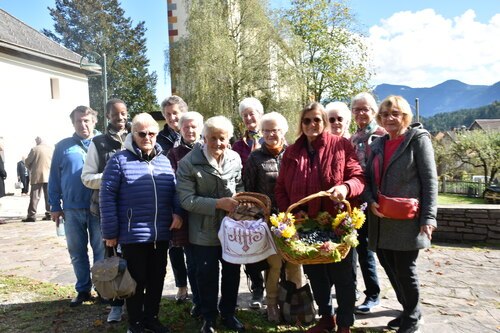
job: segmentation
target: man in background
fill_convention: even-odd
[[[124,149],[124,142],[128,132],[127,127],[128,113],[126,104],[122,100],[114,98],[109,100],[106,105],[106,117],[108,120],[108,125],[105,134],[95,136],[90,144],[83,168],[81,178],[84,185],[93,190],[92,194],[90,207],[91,213],[100,219],[99,202],[99,190],[101,185],[102,175],[107,162],[115,153]],[[118,322],[122,319],[124,300],[117,299],[110,302],[111,309],[108,315],[107,322]],[[105,250],[110,250],[110,247]]]
[[[45,215],[41,220],[51,220],[50,212],[50,208],[48,194],[48,183],[51,161],[54,149],[53,147],[45,144],[40,136],[35,137],[36,146],[32,148],[25,161],[26,168],[30,171],[30,181],[31,185],[30,202],[28,207],[27,218],[22,220],[24,222],[35,222],[38,204],[43,191],[45,203]]]
[[[90,212],[90,202],[92,190],[84,186],[81,179],[82,170],[89,146],[95,134],[94,130],[97,120],[97,112],[86,106],[79,106],[71,112],[70,116],[75,132],[72,137],[65,138],[56,144],[51,165],[48,188],[52,220],[58,224],[61,217],[65,219],[64,227],[66,236],[67,246],[76,278],[75,288],[78,295],[70,301],[70,307],[76,307],[87,301],[91,300],[91,292],[92,286],[88,248],[89,241],[92,248],[94,263],[104,258],[104,245],[100,228],[99,218]]]

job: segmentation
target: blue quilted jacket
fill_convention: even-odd
[[[149,161],[143,159],[140,150],[133,141],[130,133],[125,140],[126,150],[117,153],[109,160],[103,173],[99,200],[100,206],[102,235],[104,239],[118,239],[119,244],[144,243],[169,240],[171,236],[170,228],[172,221],[172,214],[181,214],[182,210],[176,192],[176,181],[175,174],[167,157],[161,153],[162,149],[158,143],[155,147],[156,156]]]

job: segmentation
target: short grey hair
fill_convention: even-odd
[[[81,106],[77,106],[70,114],[70,118],[73,124],[75,121],[75,114],[78,113],[83,114],[81,115],[85,116],[90,114],[95,123],[96,121],[97,123],[97,117],[98,113],[94,110],[91,108],[87,106],[79,105]]]
[[[262,128],[264,123],[272,121],[276,122],[278,128],[282,131],[283,135],[287,133],[289,128],[288,125],[287,121],[285,117],[279,113],[274,111],[269,113],[264,114],[260,120],[260,127]]]
[[[159,131],[159,125],[149,113],[144,112],[139,114],[138,114],[133,118],[132,123],[132,130],[134,133],[139,125],[153,127],[156,131],[157,134]]]
[[[180,117],[178,123],[180,128],[182,128],[184,122],[189,121],[194,121],[196,125],[199,129],[202,129],[203,125],[203,116],[199,113],[195,111],[190,111],[183,113]]]
[[[263,106],[260,101],[256,98],[252,97],[247,97],[242,100],[239,105],[239,113],[241,117],[243,112],[244,111],[249,108],[253,109],[254,111],[258,113],[262,116],[264,112]]]
[[[181,112],[183,113],[188,111],[188,105],[181,97],[174,95],[171,96],[163,100],[161,104],[161,111],[163,116],[165,116],[164,111],[167,106],[178,105]]]
[[[351,103],[351,112],[352,110],[354,105],[359,101],[365,101],[368,105],[374,114],[378,112],[378,106],[376,101],[372,94],[371,94],[367,92],[361,92],[352,98]]]
[[[215,116],[206,120],[205,124],[204,125],[202,133],[203,137],[205,137],[209,131],[217,130],[221,130],[225,131],[228,135],[228,139],[232,138],[234,132],[234,128],[230,120],[227,118],[223,116]]]
[[[339,115],[345,119],[347,125],[349,125],[352,117],[351,112],[348,106],[344,102],[336,101],[334,102],[328,103],[325,107],[325,109],[328,115],[330,111],[336,111]]]

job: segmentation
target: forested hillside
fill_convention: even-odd
[[[477,119],[500,119],[500,102],[496,101],[493,104],[477,108],[468,109],[464,109],[452,112],[440,113],[428,118],[421,117],[421,121],[424,125],[425,128],[431,132],[445,131],[464,126],[468,127]]]

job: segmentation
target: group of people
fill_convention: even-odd
[[[53,156],[48,184],[51,218],[57,223],[63,216],[69,254],[77,280],[75,287],[77,295],[69,305],[77,306],[90,299],[92,287],[87,243],[91,244],[94,262],[103,258],[106,252],[115,247],[127,261],[129,271],[137,283],[136,293],[125,301],[113,299],[107,321],[120,321],[124,303],[128,314],[128,332],[170,332],[158,319],[160,301],[169,257],[177,289],[176,299],[181,302],[188,298],[188,280],[192,296],[191,316],[203,318],[201,332],[215,332],[217,319],[228,329],[240,332],[246,328],[235,315],[240,279],[240,265],[223,261],[218,232],[224,216],[235,211],[238,205],[235,194],[244,191],[266,194],[271,200],[271,212],[283,212],[292,204],[309,195],[321,191],[328,191],[331,196],[312,200],[293,211],[314,217],[324,210],[336,216],[339,201],[348,200],[354,205],[368,204],[367,222],[359,232],[359,246],[338,263],[298,265],[286,262],[277,254],[245,268],[251,283],[252,307],[260,307],[265,292],[268,320],[279,324],[278,287],[281,270],[285,270],[287,279],[299,287],[304,284],[304,274],[309,279],[321,319],[307,333],[349,332],[356,314],[368,314],[380,301],[380,288],[377,275],[376,257],[385,271],[403,308],[402,314],[387,325],[403,333],[417,332],[421,318],[416,262],[419,250],[429,246],[436,223],[437,178],[430,136],[419,124],[412,124],[411,107],[401,96],[389,96],[378,107],[372,95],[363,92],[352,99],[350,107],[338,101],[324,106],[316,102],[307,105],[301,110],[295,143],[288,144],[285,136],[289,129],[286,118],[276,112],[265,113],[259,99],[249,97],[240,102],[239,113],[246,129],[241,138],[230,144],[235,128],[225,116],[217,116],[204,120],[200,113],[189,111],[186,103],[178,96],[170,96],[160,104],[166,123],[161,132],[156,121],[147,113],[137,114],[129,126],[126,103],[113,98],[106,104],[106,116],[109,122],[105,134],[95,132],[96,112],[89,107],[79,106],[69,115],[76,133],[56,144]],[[379,210],[378,199],[381,195],[419,199],[419,213],[415,218],[400,220],[384,216]],[[356,307],[356,269],[358,260],[366,287],[364,301]],[[338,307],[334,312],[331,289],[334,285]],[[352,117],[358,129],[351,136],[349,129]]]

